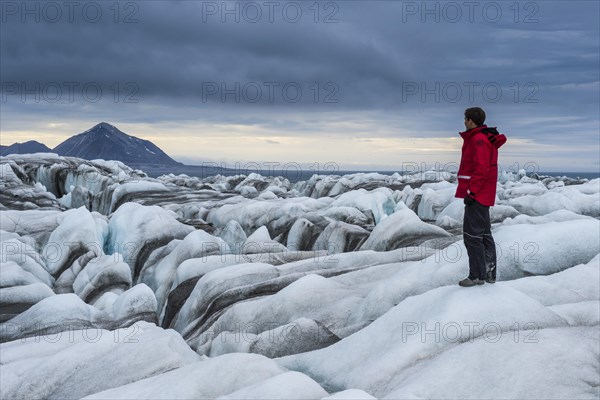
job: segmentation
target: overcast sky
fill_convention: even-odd
[[[598,1],[472,2],[346,1],[247,2],[159,1],[120,2],[5,2],[1,3],[1,145],[35,139],[51,147],[99,122],[109,122],[129,134],[152,141],[174,158],[187,164],[268,162],[331,165],[343,170],[398,170],[407,163],[445,164],[459,162],[464,109],[474,105],[486,109],[488,126],[495,126],[509,138],[498,160],[502,168],[550,171],[598,171],[600,167],[600,10]]]

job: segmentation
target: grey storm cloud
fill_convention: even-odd
[[[423,122],[431,130],[441,129],[449,122],[444,117],[473,104],[496,108],[500,117],[553,116],[563,112],[580,119],[568,122],[575,128],[598,124],[599,40],[598,3],[589,1],[520,3],[516,10],[513,2],[477,2],[472,17],[463,2],[346,1],[320,2],[316,23],[314,2],[292,2],[304,12],[298,22],[286,21],[281,10],[288,2],[277,2],[273,21],[268,21],[266,2],[251,2],[264,13],[256,24],[245,20],[254,16],[248,2],[142,1],[119,3],[117,16],[112,2],[89,2],[103,12],[97,23],[81,17],[87,2],[78,2],[73,21],[69,21],[61,1],[63,16],[53,24],[43,14],[44,2],[28,2],[30,9],[39,6],[40,22],[36,22],[33,13],[22,15],[23,2],[2,2],[1,71],[4,113],[50,115],[60,110],[61,115],[120,115],[125,119],[145,121],[194,118],[241,119],[263,121],[276,109],[286,108],[298,112],[350,112],[372,110],[410,116],[435,114],[440,120]],[[32,105],[21,102],[15,84],[32,88],[34,84],[77,82],[76,96],[86,83],[98,83],[110,99],[114,85],[118,83],[119,101],[82,102],[70,107],[57,104]],[[206,11],[225,6],[242,10],[239,24],[230,13],[222,23],[220,12],[208,15]],[[560,140],[565,128],[557,125],[543,127],[549,141]],[[138,103],[121,104],[128,96]],[[456,9],[460,9],[461,17],[453,23]],[[296,86],[303,92],[296,103]],[[222,89],[231,90],[222,102]],[[501,11],[502,17],[494,20],[496,9]],[[500,86],[502,95],[499,99],[494,91]],[[161,112],[151,112],[154,106],[160,107]],[[329,16],[336,22],[323,22]],[[232,92],[241,95],[239,103]],[[134,23],[123,23],[130,16]],[[233,116],[230,111],[244,111]]]

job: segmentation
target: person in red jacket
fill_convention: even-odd
[[[489,208],[495,204],[498,169],[497,165],[498,155],[498,150],[507,140],[505,135],[499,133],[495,127],[488,127],[484,124],[486,116],[484,110],[478,107],[465,109],[464,118],[466,131],[459,133],[464,140],[462,148],[461,161],[457,175],[458,183],[455,198],[464,198],[465,207],[463,225],[463,237],[469,260],[469,273],[468,277],[460,281],[458,285],[466,287],[480,285],[485,282],[494,283],[496,279],[496,254],[495,243],[492,236]]]

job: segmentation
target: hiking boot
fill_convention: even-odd
[[[465,278],[459,282],[459,285],[465,287],[469,287],[473,286],[480,285],[484,284],[484,280],[478,279],[477,278],[475,279]]]

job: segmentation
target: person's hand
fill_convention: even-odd
[[[476,201],[470,194],[467,194],[464,199],[464,204],[468,206],[472,204]]]

